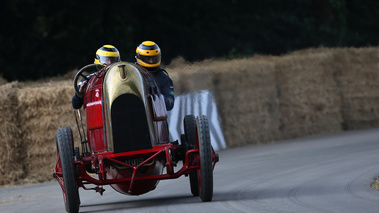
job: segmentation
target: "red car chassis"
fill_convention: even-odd
[[[86,190],[94,190],[102,194],[105,190],[100,186],[121,183],[128,183],[129,187],[128,192],[131,192],[135,181],[160,180],[171,179],[175,179],[183,175],[188,175],[191,171],[195,171],[199,169],[199,150],[197,149],[188,150],[185,156],[184,163],[181,169],[175,172],[173,167],[177,165],[177,161],[172,160],[173,153],[177,153],[181,146],[174,144],[168,144],[166,145],[159,145],[150,150],[135,151],[126,153],[114,154],[111,152],[96,154],[89,156],[73,162],[76,166],[77,170],[76,171],[77,181],[80,187]],[[137,170],[156,158],[165,158],[167,163],[166,167],[167,169],[167,173],[158,175],[140,176],[136,177]],[[105,177],[105,172],[104,165],[110,162],[119,164],[129,168],[133,171],[131,177],[107,180]],[[54,176],[57,180],[64,193],[64,183],[60,159],[59,159],[55,167]],[[121,161],[131,156],[135,158],[142,157],[148,157],[142,162],[134,166]],[[98,178],[95,178],[87,173],[85,166],[86,164],[94,167],[98,166],[99,170]],[[218,156],[212,148],[212,169],[214,169],[216,162],[218,162]],[[93,184],[98,185],[94,188],[87,188],[85,184]],[[194,156],[192,161],[190,161],[190,156]]]
[[[167,113],[163,97],[154,78],[149,72],[138,66],[127,62],[120,62],[98,69],[97,65],[88,65],[79,70],[74,79],[74,87],[77,95],[84,98],[83,106],[86,111],[86,131],[79,111],[74,111],[81,141],[81,149],[74,146],[73,132],[69,126],[58,129],[56,134],[57,150],[57,162],[53,171],[53,175],[58,182],[62,189],[66,212],[78,212],[80,204],[79,188],[86,190],[93,190],[102,194],[105,190],[102,186],[109,185],[121,194],[136,195],[143,194],[155,189],[160,180],[174,179],[183,175],[189,176],[191,192],[194,196],[200,196],[202,201],[211,201],[213,194],[213,170],[219,158],[211,146],[208,118],[204,115],[197,116],[187,115],[183,120],[184,132],[179,139],[170,143],[167,120]],[[78,89],[78,80],[80,76],[88,81],[86,91],[82,94]],[[92,70],[93,74],[84,76],[83,72]],[[80,119],[81,129],[78,121]]]

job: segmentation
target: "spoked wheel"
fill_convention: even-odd
[[[211,201],[213,196],[213,175],[212,154],[212,150],[210,138],[208,118],[204,115],[202,115],[197,118],[197,143],[199,151],[200,167],[197,171],[200,197],[203,202]]]
[[[79,210],[80,201],[77,182],[75,177],[73,159],[74,155],[73,142],[72,130],[68,127],[64,127],[58,130],[57,129],[56,138],[62,171],[64,188],[63,195],[65,206],[67,212],[78,212]]]
[[[190,149],[195,149],[196,147],[196,120],[194,115],[186,115],[184,119],[184,125],[185,137],[187,144],[187,150]],[[191,192],[194,196],[199,196],[199,188],[197,171],[194,171],[189,174],[189,176]],[[191,163],[195,159],[191,155],[190,161]]]

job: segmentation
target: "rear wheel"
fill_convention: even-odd
[[[186,115],[184,119],[184,125],[185,137],[187,145],[187,150],[196,148],[196,120],[194,115]],[[193,171],[189,173],[190,186],[192,195],[194,196],[199,196],[199,191],[198,176],[197,171]],[[194,159],[192,155],[189,160],[191,164],[192,163]]]
[[[65,204],[66,211],[71,213],[72,212],[78,212],[79,210],[80,200],[79,196],[78,187],[75,176],[73,160],[74,155],[73,142],[72,130],[68,127],[64,127],[56,131],[56,139],[59,151],[59,155],[60,159],[63,176],[63,181],[64,187],[63,196]]]
[[[210,138],[208,118],[204,115],[202,115],[197,118],[197,126],[198,144],[200,163],[200,169],[197,170],[198,178],[198,183],[199,187],[200,197],[203,202],[211,201],[213,196],[213,176],[212,155],[212,151]]]

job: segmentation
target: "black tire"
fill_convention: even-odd
[[[198,176],[198,172],[196,171],[194,171],[190,173],[189,176],[191,191],[192,195],[195,196],[199,196],[199,189]]]
[[[200,194],[200,197],[203,202],[211,201],[213,196],[213,178],[212,151],[210,138],[208,118],[204,115],[202,115],[197,118],[198,136],[199,151],[200,159],[200,169],[196,172],[198,172],[198,182]]]
[[[184,119],[184,126],[185,136],[186,142],[187,142],[189,146],[194,146],[191,148],[195,148],[196,146],[196,120],[194,115],[186,115]]]
[[[72,212],[78,212],[79,210],[80,201],[78,187],[75,176],[73,160],[74,156],[73,142],[73,138],[72,131],[70,127],[64,127],[56,131],[56,139],[59,151],[59,155],[60,159],[63,176],[64,189],[63,196],[65,204],[66,211],[71,213]]]
[[[188,149],[192,149],[196,148],[196,120],[194,115],[186,115],[184,119],[184,125],[185,137]],[[189,173],[189,177],[191,192],[193,196],[199,196],[199,188],[197,171],[194,171]],[[193,160],[193,156],[191,156],[190,160],[190,164]]]

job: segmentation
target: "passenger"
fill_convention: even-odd
[[[143,41],[136,49],[136,63],[140,65],[149,71],[155,78],[158,84],[160,90],[164,97],[165,101],[166,108],[168,111],[172,109],[174,105],[174,101],[175,99],[173,83],[166,70],[165,70],[160,67],[161,61],[161,51],[159,47],[155,42],[151,41]]]
[[[106,66],[116,62],[120,62],[120,56],[119,52],[116,47],[115,47],[111,45],[104,45],[98,49],[96,53],[96,57],[94,63],[95,64],[103,65]],[[72,105],[74,109],[79,109],[82,107],[83,103],[83,98],[79,97],[75,92],[75,94],[72,99]],[[83,93],[87,84],[87,79],[83,78],[78,85],[79,89],[79,92]],[[88,78],[92,78],[92,75],[89,75]]]

